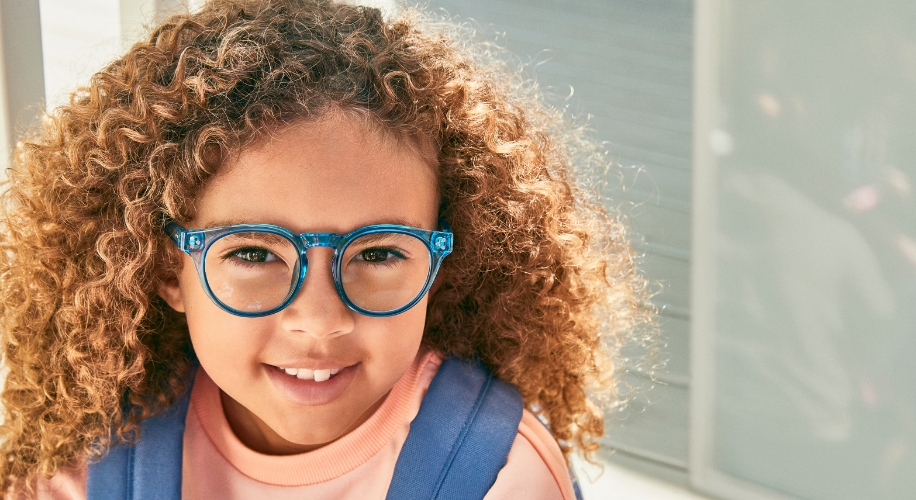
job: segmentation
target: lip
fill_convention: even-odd
[[[305,368],[313,370],[334,369],[347,367],[354,365],[353,361],[346,362],[346,361],[307,358],[298,360],[286,362],[281,364],[267,365],[279,368]]]
[[[316,406],[328,404],[339,398],[351,383],[361,364],[360,363],[344,367],[327,381],[317,382],[313,380],[302,380],[287,374],[280,368],[270,365],[264,365],[269,378],[275,387],[286,399],[295,404],[306,406]],[[314,364],[301,366],[314,366],[318,369],[328,369],[332,367],[323,368],[319,362]],[[339,364],[334,367],[342,366]]]

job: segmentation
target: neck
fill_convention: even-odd
[[[267,455],[284,456],[304,453],[318,449],[332,443],[355,429],[369,418],[385,400],[387,396],[382,398],[369,408],[343,433],[333,440],[322,443],[298,443],[287,440],[276,432],[254,413],[221,390],[220,396],[224,414],[233,433],[248,448],[256,452]]]

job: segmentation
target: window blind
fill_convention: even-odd
[[[689,365],[688,356],[689,330],[691,110],[692,86],[692,6],[690,1],[646,0],[430,0],[428,9],[440,8],[455,19],[473,25],[484,38],[494,39],[523,61],[535,63],[538,84],[554,97],[552,102],[581,117],[587,114],[596,139],[605,143],[612,158],[622,166],[623,183],[603,194],[610,208],[623,206],[634,232],[634,242],[642,254],[641,271],[662,286],[654,301],[660,310],[666,365],[652,380],[634,370],[624,376],[625,382],[641,391],[625,411],[607,416],[607,432],[602,452],[605,459],[678,483],[687,484]]]

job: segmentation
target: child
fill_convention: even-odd
[[[559,124],[533,100],[511,97],[512,77],[500,75],[414,13],[384,21],[377,10],[314,0],[212,0],[200,12],[173,17],[103,71],[46,120],[39,136],[20,144],[3,201],[0,306],[6,375],[0,477],[8,498],[222,498],[399,498],[424,488],[457,498],[573,498],[564,458],[573,446],[590,454],[603,431],[602,412],[588,394],[612,394],[612,360],[621,339],[651,321],[643,280],[635,271],[623,226],[586,200],[572,181],[568,153],[547,131]],[[508,439],[479,437],[501,426],[509,429]],[[453,429],[457,445],[438,440]],[[425,471],[439,460],[445,472]],[[468,420],[454,419],[467,406]]]

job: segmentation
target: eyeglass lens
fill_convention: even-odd
[[[273,309],[281,305],[295,287],[301,269],[297,247],[284,236],[265,232],[241,232],[224,236],[212,242],[205,258],[204,272],[213,296],[229,308],[244,312],[255,312]],[[385,312],[398,309],[413,301],[422,290],[429,273],[430,260],[427,245],[415,236],[394,232],[381,232],[360,236],[349,243],[342,251],[339,272],[340,280],[346,296],[356,307],[373,312]]]

